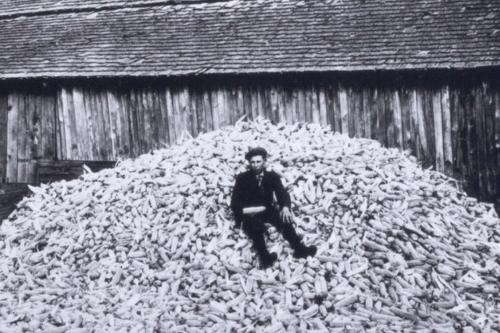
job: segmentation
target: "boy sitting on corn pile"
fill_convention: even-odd
[[[249,162],[250,170],[237,175],[231,199],[231,207],[233,211],[237,227],[242,226],[243,230],[253,243],[253,247],[257,252],[264,268],[270,267],[277,259],[277,253],[269,253],[265,243],[264,234],[266,230],[264,223],[269,223],[278,229],[294,251],[294,258],[305,258],[315,255],[317,250],[316,246],[305,246],[296,232],[292,224],[293,218],[290,208],[291,204],[290,196],[283,186],[279,176],[274,172],[265,171],[265,163],[267,159],[267,151],[261,147],[250,149],[244,157]],[[279,210],[273,205],[273,192],[276,196]]]

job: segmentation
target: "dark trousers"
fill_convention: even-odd
[[[245,233],[253,242],[253,246],[261,257],[268,255],[269,253],[266,246],[264,235],[266,231],[265,223],[269,223],[278,229],[278,231],[282,233],[284,238],[289,242],[292,249],[295,249],[301,245],[301,239],[297,234],[292,224],[283,222],[278,211],[274,208],[270,209],[268,208],[266,211],[252,216],[246,216],[243,221],[242,228]]]

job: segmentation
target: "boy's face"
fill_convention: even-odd
[[[253,172],[257,174],[262,172],[263,168],[264,168],[265,160],[262,155],[255,155],[257,156],[253,156],[249,161],[250,168]]]

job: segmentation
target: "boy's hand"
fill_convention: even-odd
[[[293,216],[288,207],[283,207],[283,208],[280,213],[280,216],[283,222],[288,223],[292,223],[293,221]]]

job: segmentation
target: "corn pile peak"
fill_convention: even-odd
[[[31,188],[33,195],[24,199],[0,228],[0,332],[267,332],[488,332],[500,329],[499,317],[500,237],[499,220],[492,206],[478,202],[458,189],[455,181],[439,173],[421,168],[408,152],[384,148],[377,141],[349,138],[315,124],[274,125],[262,118],[253,122],[239,121],[235,126],[190,138],[177,145],[117,163],[117,167],[96,173],[89,172],[75,180],[58,182]],[[315,258],[294,259],[291,250],[274,228],[270,229],[268,244],[270,251],[278,253],[278,261],[270,268],[262,269],[247,237],[235,227],[229,204],[235,175],[246,169],[244,155],[248,148],[260,146],[269,151],[268,168],[278,173],[291,196],[296,229],[306,243],[319,246]]]

